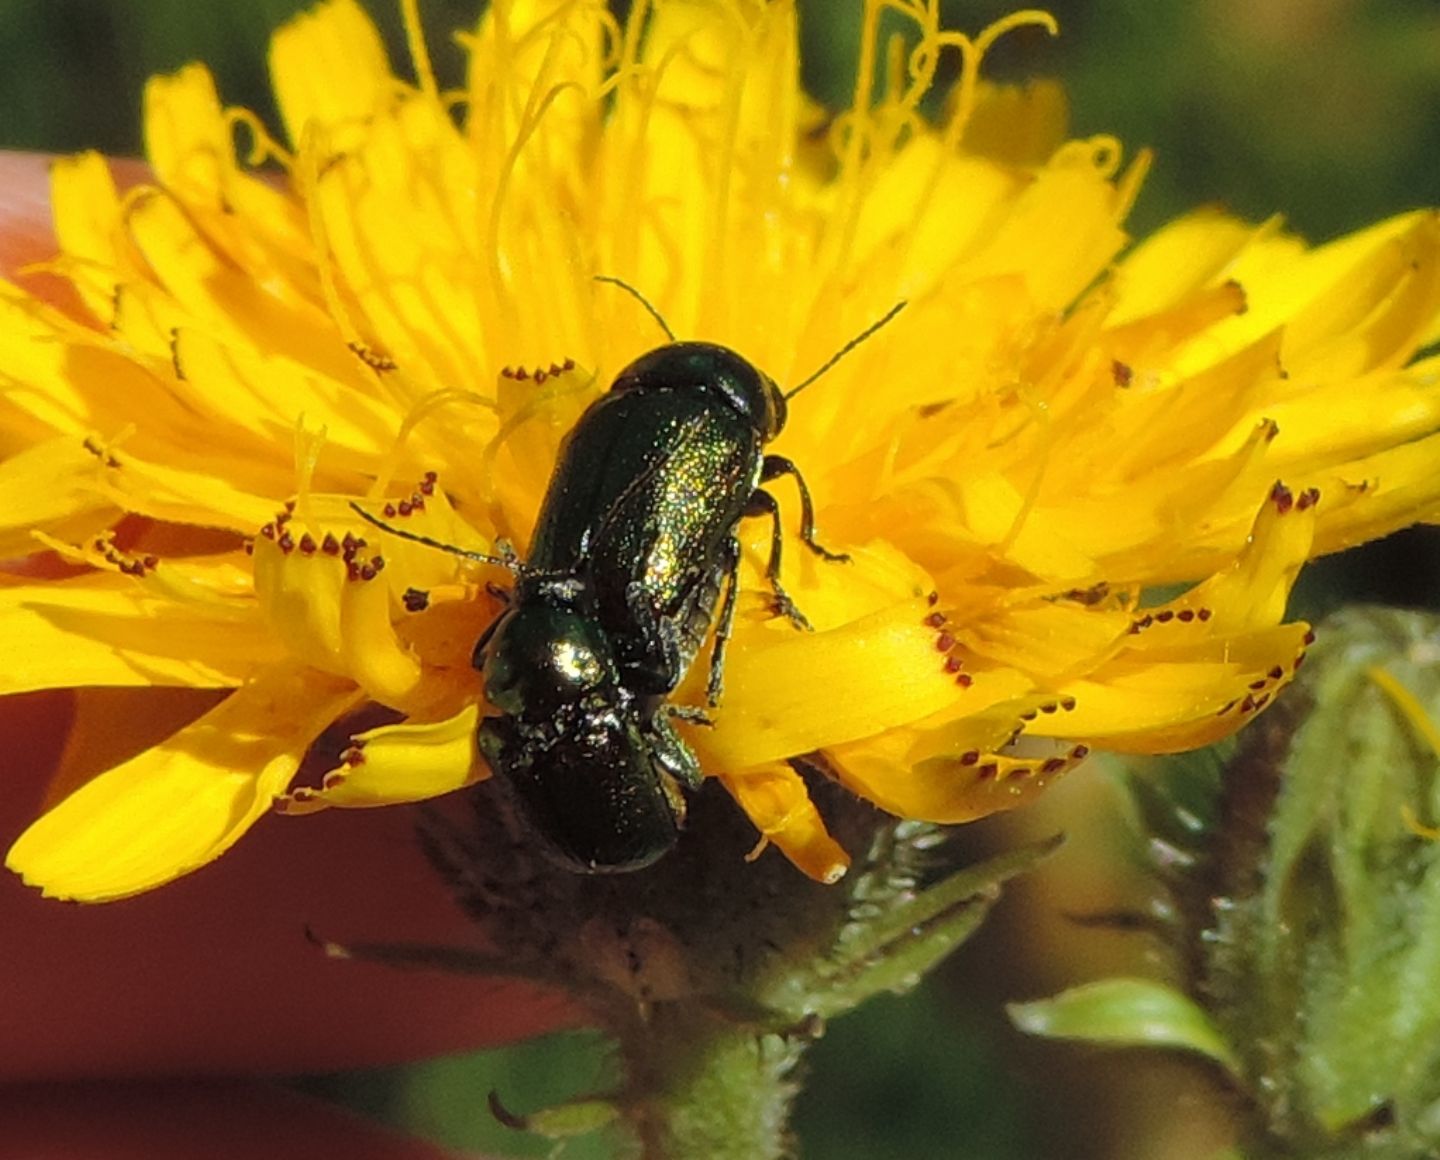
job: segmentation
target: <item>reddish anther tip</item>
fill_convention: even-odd
[[[1298,510],[1304,511],[1316,505],[1319,501],[1320,497],[1320,493],[1318,489],[1313,487],[1303,490],[1298,498],[1297,505]]]
[[[961,671],[955,678],[955,683],[962,688],[968,688],[972,687],[974,680],[970,674]]]
[[[954,637],[947,631],[942,631],[937,635],[935,645],[936,649],[943,653],[947,653],[955,647],[956,642]]]
[[[1289,512],[1294,505],[1294,495],[1283,482],[1277,481],[1273,487],[1269,497],[1275,505],[1278,512],[1283,515]]]
[[[1128,388],[1133,382],[1133,367],[1117,359],[1112,361],[1111,369],[1113,380],[1117,387]]]

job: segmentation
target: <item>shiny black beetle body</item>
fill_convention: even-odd
[[[687,712],[668,702],[710,629],[723,591],[725,599],[711,663],[710,701],[717,701],[740,552],[736,527],[747,513],[775,516],[770,576],[775,584],[779,565],[779,510],[760,482],[794,468],[762,451],[785,423],[785,400],[775,383],[735,352],[712,343],[670,343],[637,359],[618,375],[609,391],[586,410],[562,444],[511,605],[476,647],[475,662],[486,678],[487,697],[502,715],[483,719],[478,747],[502,782],[521,819],[558,863],[593,874],[638,869],[664,854],[675,842],[686,811],[682,788],[698,788],[702,771],[670,720]],[[806,540],[810,540],[810,502],[802,484]],[[799,619],[777,586],[777,602]]]
[[[762,485],[784,474],[794,475],[802,503],[802,541],[825,559],[842,560],[814,542],[812,498],[793,463],[763,450],[785,425],[787,400],[893,317],[903,303],[853,340],[788,395],[739,353],[713,343],[672,341],[640,357],[620,372],[607,393],[588,407],[564,441],[535,525],[527,561],[469,552],[390,526],[356,507],[360,514],[386,531],[517,573],[508,606],[475,645],[473,663],[484,675],[488,701],[499,712],[481,720],[476,743],[526,830],[554,863],[584,873],[618,873],[648,866],[675,845],[686,814],[684,790],[698,787],[703,776],[695,756],[673,728],[674,717],[704,721],[704,711],[669,701],[714,625],[708,692],[711,707],[720,699],[724,651],[733,619],[740,557],[738,525],[745,516],[767,515],[773,521],[767,575],[777,611],[802,628],[810,627],[780,587],[781,527],[778,504]]]
[[[765,463],[761,448],[783,427],[786,402],[773,382],[735,352],[706,342],[671,343],[639,358],[618,375],[609,392],[587,409],[564,442],[534,530],[528,567],[550,573],[583,576],[591,585],[596,619],[610,637],[626,684],[636,692],[666,695],[681,681],[710,625],[721,588],[738,564],[737,524],[754,506]]]
[[[692,753],[679,738],[656,697],[638,696],[624,684],[608,637],[595,620],[582,581],[525,576],[518,585],[511,604],[476,646],[474,661],[486,676],[487,698],[501,715],[483,718],[477,733],[477,747],[500,781],[523,825],[553,862],[578,872],[599,873],[640,869],[673,846],[685,813],[680,785],[697,786],[702,775]]]

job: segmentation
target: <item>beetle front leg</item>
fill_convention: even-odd
[[[779,506],[774,497],[758,487],[752,494],[747,504],[744,514],[750,516],[770,515],[772,522],[772,539],[770,559],[766,571],[766,577],[772,589],[776,612],[785,616],[802,629],[813,632],[813,627],[784,590],[780,581],[782,554],[783,531]]]
[[[801,538],[808,548],[829,562],[847,562],[851,559],[847,554],[831,552],[816,541],[814,533],[814,509],[811,494],[797,466],[786,457],[775,455],[766,455],[762,461],[761,482],[769,482],[783,475],[793,476],[801,499],[802,515]]]

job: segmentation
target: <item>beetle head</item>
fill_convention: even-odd
[[[768,442],[780,433],[786,419],[785,397],[771,378],[734,350],[712,343],[687,341],[667,344],[641,356],[620,372],[611,387],[612,392],[635,390],[698,390],[718,395],[752,425],[763,441]]]
[[[597,623],[565,604],[541,600],[522,601],[507,611],[476,647],[473,663],[484,674],[487,700],[504,714],[539,721],[552,717],[561,706],[577,703],[580,698],[616,688],[620,680],[610,643]]]

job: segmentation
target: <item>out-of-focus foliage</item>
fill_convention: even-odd
[[[1440,7],[1429,0],[1211,0],[1201,5],[1145,0],[1058,0],[1048,5],[1061,23],[1059,40],[1029,29],[1002,40],[989,64],[1000,78],[1060,75],[1070,93],[1078,133],[1112,132],[1129,146],[1153,145],[1159,157],[1133,221],[1141,232],[1183,208],[1214,200],[1255,219],[1283,209],[1293,227],[1317,241],[1399,209],[1440,198]],[[168,0],[121,4],[104,0],[3,0],[0,4],[0,147],[70,150],[89,146],[116,153],[136,153],[139,91],[147,75],[199,58],[212,65],[226,100],[271,114],[264,67],[267,36],[303,0],[245,0],[217,5]],[[846,0],[802,0],[805,81],[818,98],[833,104],[847,99],[853,79],[860,5]],[[458,78],[463,59],[449,32],[474,17],[472,0],[422,0],[421,7],[441,73]],[[946,0],[947,24],[972,31],[1018,5],[1002,0]],[[396,3],[367,0],[402,60]]]

